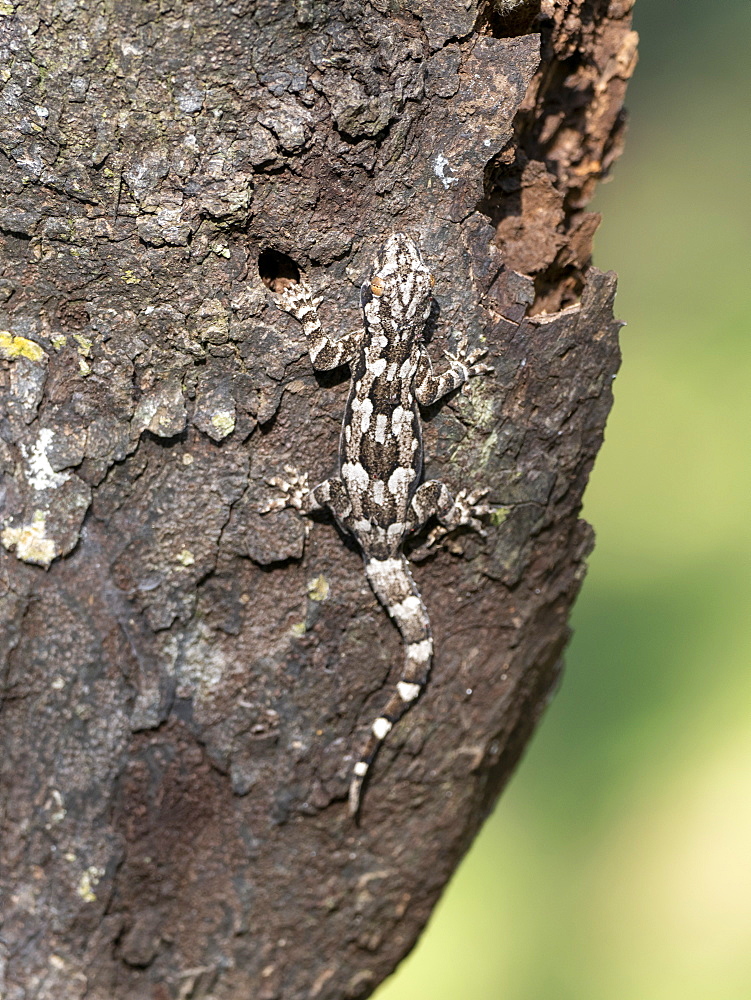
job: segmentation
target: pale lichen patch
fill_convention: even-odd
[[[308,581],[307,589],[308,597],[314,601],[325,601],[329,597],[330,589],[329,583],[325,576],[320,575]]]
[[[93,342],[89,339],[80,334],[74,334],[73,338],[76,342],[78,346],[78,351],[81,356],[88,358],[90,355]]]
[[[43,362],[46,357],[46,353],[40,345],[33,341],[21,336],[15,336],[8,331],[0,331],[0,357],[6,360],[12,360],[23,357],[35,362]]]
[[[192,697],[198,702],[205,702],[220,686],[229,669],[227,658],[216,640],[216,636],[209,627],[202,623],[197,628],[193,634],[188,637],[182,652],[182,661],[179,665],[179,677],[177,687],[178,697]]]
[[[208,249],[212,252],[227,259],[231,257],[231,252],[227,246],[220,243],[209,244]]]
[[[132,427],[134,433],[139,434],[145,429],[160,437],[171,437],[179,433],[184,429],[186,421],[185,405],[181,385],[178,379],[166,379],[144,395],[137,405],[133,418]]]
[[[15,549],[15,554],[19,560],[48,568],[57,554],[54,540],[46,535],[46,516],[44,511],[37,510],[33,514],[30,522],[17,527],[6,527],[0,535],[0,539],[7,550]]]
[[[229,311],[220,299],[205,299],[195,312],[195,331],[202,342],[212,344],[222,344],[227,341],[229,328]]]
[[[49,797],[45,805],[45,809],[48,814],[48,821],[45,825],[46,830],[51,828],[51,827],[60,823],[65,819],[67,812],[64,806],[62,794],[56,789],[52,789]]]
[[[508,507],[499,506],[492,509],[489,516],[491,525],[497,527],[503,524],[509,516],[510,508]]]
[[[236,424],[236,406],[229,387],[225,381],[213,386],[201,385],[198,390],[192,419],[195,426],[213,440],[219,442],[234,432]]]
[[[93,890],[97,885],[105,873],[103,868],[96,866],[90,866],[81,876],[76,891],[80,898],[87,902],[93,902],[97,899]]]
[[[214,439],[221,439],[229,435],[234,431],[236,418],[234,411],[220,411],[212,415],[211,420],[211,424],[215,431]]]
[[[76,342],[79,356],[79,369],[80,373],[83,377],[90,375],[92,370],[90,365],[86,359],[90,357],[92,345],[92,341],[80,334],[73,334],[73,338]]]
[[[32,488],[38,491],[49,489],[56,489],[68,480],[70,474],[65,472],[55,472],[51,465],[47,456],[47,449],[51,443],[55,432],[49,428],[42,428],[39,432],[37,439],[28,454],[22,444],[21,449],[27,461],[27,468],[25,473],[27,481]]]
[[[446,173],[451,170],[449,162],[445,155],[439,153],[435,158],[433,165],[433,171],[435,175],[441,182],[444,188],[448,190],[452,184],[458,184],[459,178]]]

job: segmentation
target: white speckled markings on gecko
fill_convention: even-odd
[[[282,491],[284,495],[267,503],[264,512],[291,506],[306,514],[326,507],[361,546],[368,581],[401,632],[405,648],[404,666],[396,690],[374,722],[354,765],[349,792],[350,813],[358,814],[363,783],[381,744],[396,723],[420,695],[428,679],[433,652],[433,640],[428,615],[403,554],[404,539],[434,515],[446,531],[463,524],[483,533],[479,518],[490,509],[479,502],[484,494],[471,495],[463,489],[454,498],[444,484],[435,480],[420,483],[423,458],[419,405],[429,406],[473,377],[493,371],[480,361],[485,350],[467,351],[466,338],[462,338],[455,353],[447,354],[449,366],[442,374],[435,374],[422,337],[431,309],[433,279],[414,240],[403,233],[390,236],[374,262],[372,276],[361,287],[364,328],[333,341],[324,333],[317,312],[317,303],[304,280],[289,284],[276,299],[278,306],[300,320],[307,338],[313,368],[327,371],[347,362],[351,370],[351,384],[342,427],[338,475],[308,490],[307,475],[299,476],[290,468],[288,481],[277,477],[268,482]]]

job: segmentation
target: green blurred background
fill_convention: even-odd
[[[514,779],[453,880],[416,950],[376,995],[376,1000],[750,1000],[751,990],[751,371],[749,248],[751,145],[751,3],[747,0],[636,0],[635,27],[641,32],[640,63],[628,94],[631,123],[625,152],[593,207],[604,215],[595,246],[595,264],[619,272],[618,316],[629,324],[621,333],[624,359],[603,447],[586,496],[584,515],[595,525],[598,541],[575,613],[564,681]]]

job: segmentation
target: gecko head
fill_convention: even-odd
[[[375,259],[370,277],[362,286],[361,300],[368,321],[380,323],[389,333],[399,332],[403,336],[420,337],[431,310],[433,278],[423,260],[416,242],[408,234],[396,233],[389,237]]]

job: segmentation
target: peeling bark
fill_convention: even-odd
[[[590,266],[596,219],[584,206],[622,147],[622,96],[636,56],[628,0],[477,4],[297,1],[48,3],[0,4],[0,479],[1,851],[0,993],[8,1000],[110,1000],[355,998],[367,996],[412,946],[447,880],[512,771],[558,680],[570,612],[593,536],[577,513],[601,438],[618,361],[615,278]],[[382,237],[396,228],[416,234],[435,275],[440,316],[430,350],[437,359],[454,329],[487,346],[496,372],[425,415],[426,472],[454,486],[488,487],[496,512],[486,540],[457,533],[433,556],[416,551],[415,575],[432,618],[437,650],[431,683],[380,753],[357,827],[346,814],[350,756],[394,680],[401,657],[398,635],[366,585],[358,552],[327,523],[306,530],[291,511],[261,516],[267,478],[289,463],[321,479],[333,469],[347,374],[313,375],[299,326],[275,308],[268,289],[285,270],[304,273],[324,299],[322,313],[330,331],[345,333],[359,324],[357,288]]]

